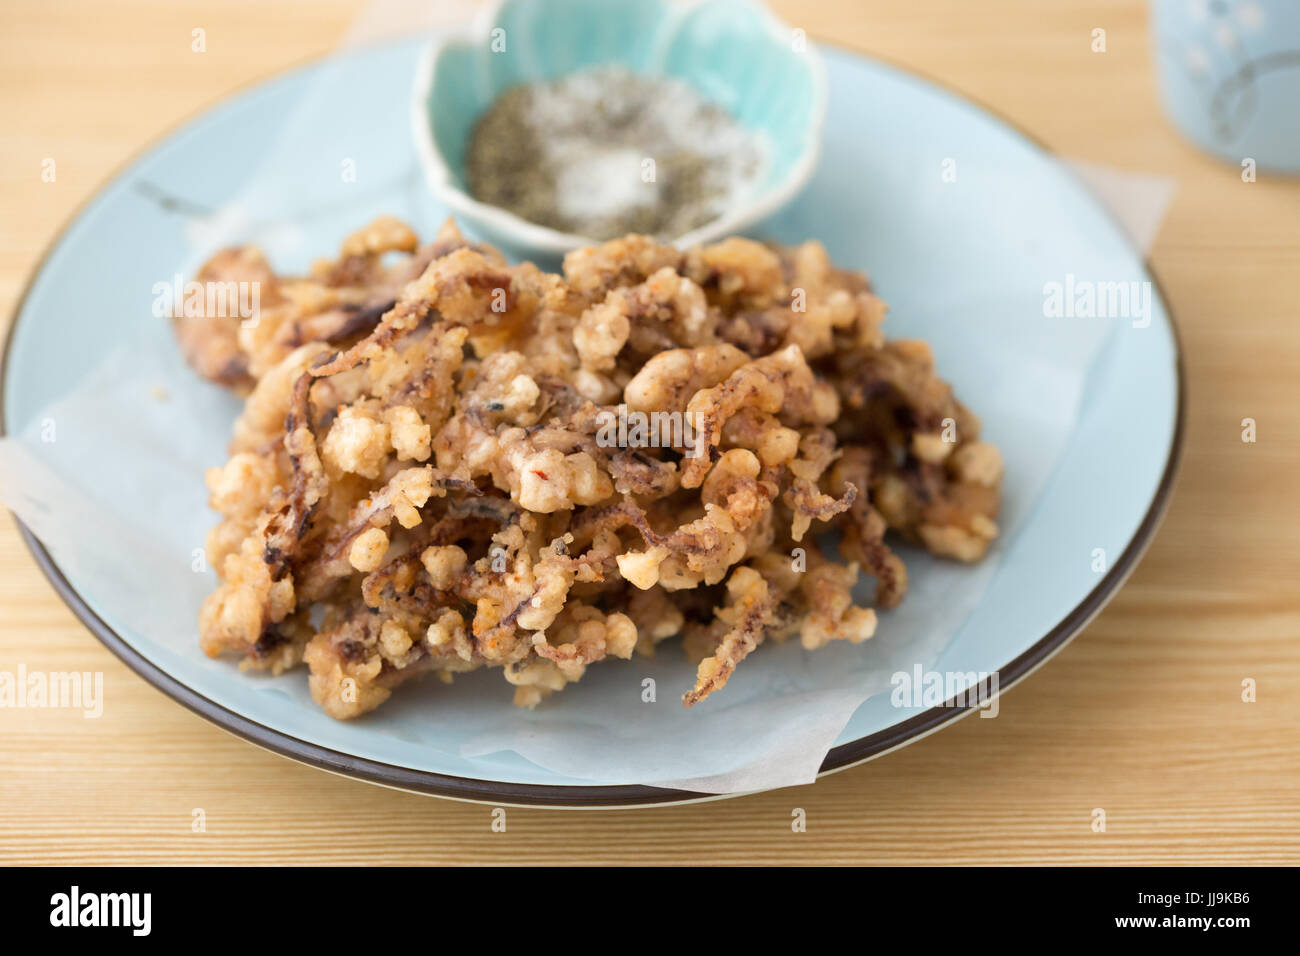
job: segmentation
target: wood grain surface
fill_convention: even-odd
[[[236,739],[168,700],[118,662],[66,609],[34,564],[8,518],[0,519],[0,670],[102,670],[107,704],[98,721],[67,711],[0,710],[0,861],[28,863],[917,863],[1300,863],[1300,549],[1297,545],[1300,396],[1300,182],[1261,177],[1255,184],[1191,148],[1162,120],[1150,67],[1146,4],[1137,0],[783,0],[774,5],[792,25],[930,76],[993,108],[1064,156],[1176,178],[1179,189],[1150,256],[1182,329],[1190,388],[1185,461],[1172,507],[1150,551],[1117,599],[1063,652],[1003,699],[998,720],[966,720],[891,755],[808,786],[701,805],[633,811],[508,811],[506,833],[492,832],[490,808],[389,791],[292,763]],[[82,0],[4,0],[0,22],[0,313],[8,317],[43,250],[77,208],[126,160],[183,119],[242,87],[335,49],[350,36],[364,4],[341,0]],[[206,29],[207,53],[191,53],[192,29]],[[57,158],[57,182],[41,182],[43,158]],[[1258,442],[1240,441],[1245,416],[1258,422]],[[1092,29],[1107,30],[1107,52],[1090,51]],[[1258,701],[1241,701],[1244,678],[1257,681]],[[807,812],[807,832],[791,832],[793,809]],[[1107,832],[1090,828],[1094,807],[1106,809]],[[191,831],[194,809],[205,811],[206,833]],[[441,16],[461,5],[430,3]]]

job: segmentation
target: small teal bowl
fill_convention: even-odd
[[[523,83],[551,80],[584,68],[616,64],[645,75],[662,75],[686,82],[707,99],[723,107],[760,140],[765,162],[758,183],[746,201],[735,203],[714,220],[672,240],[683,248],[739,232],[780,209],[805,186],[818,160],[827,104],[827,87],[822,60],[802,33],[785,26],[762,6],[749,0],[507,0],[489,7],[471,26],[438,36],[424,52],[416,76],[411,118],[415,145],[430,186],[453,212],[489,240],[519,252],[559,254],[595,242],[592,238],[551,229],[475,199],[466,188],[464,158],[476,121],[503,91]]]

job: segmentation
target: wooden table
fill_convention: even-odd
[[[1242,182],[1238,171],[1193,151],[1160,118],[1151,74],[1145,4],[1137,0],[908,0],[784,0],[775,6],[795,26],[919,71],[987,104],[1062,154],[1124,170],[1172,175],[1180,187],[1151,255],[1183,332],[1190,392],[1186,455],[1173,506],[1149,553],[1122,592],[1077,641],[1002,701],[999,720],[966,720],[887,757],[809,786],[709,804],[628,812],[508,811],[507,833],[493,833],[489,808],[393,792],[300,766],[233,738],[172,702],[121,665],[68,611],[36,568],[7,518],[0,520],[0,669],[100,670],[109,704],[99,721],[65,711],[0,710],[0,862],[203,862],[370,863],[561,862],[1094,863],[1300,862],[1300,548],[1297,543],[1300,418],[1296,380],[1300,359],[1300,181]],[[362,4],[348,0],[116,0],[5,0],[0,21],[0,314],[8,315],[46,243],[112,172],[161,133],[224,95],[336,48]],[[1242,418],[1258,421],[1258,443],[1241,443]],[[57,158],[57,182],[41,182],[41,161]],[[1094,27],[1107,30],[1107,52],[1089,50]],[[1243,678],[1257,681],[1258,702],[1240,700]],[[807,833],[790,830],[795,806],[807,812]],[[206,54],[190,51],[194,28],[206,30]],[[1091,812],[1106,809],[1107,832],[1092,832]],[[191,830],[196,807],[206,814],[206,833]]]

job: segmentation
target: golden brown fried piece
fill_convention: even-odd
[[[571,253],[559,277],[466,242],[450,222],[423,248],[401,222],[383,218],[345,241],[342,256],[302,280],[275,276],[253,250],[227,250],[213,259],[204,275],[256,277],[263,286],[263,313],[257,325],[181,322],[177,330],[188,358],[203,375],[250,392],[226,466],[209,471],[212,505],[224,518],[209,537],[209,553],[223,580],[200,612],[201,642],[208,654],[237,653],[246,667],[276,671],[306,663],[313,697],[335,718],[369,712],[412,676],[500,666],[520,705],[533,706],[604,658],[647,654],[678,633],[699,669],[688,707],[718,690],[761,643],[798,634],[805,648],[872,637],[877,614],[851,597],[860,573],[876,579],[876,605],[894,607],[906,593],[906,568],[884,539],[890,529],[944,557],[976,561],[995,537],[1002,463],[995,448],[978,440],[978,420],[954,399],[922,342],[884,342],[884,308],[863,277],[835,269],[816,242],[781,251],[739,238],[683,253],[638,235]],[[844,565],[825,557],[815,537],[838,531]]]

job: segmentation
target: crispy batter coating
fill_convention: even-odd
[[[424,247],[404,224],[385,217],[346,239],[339,260],[321,263],[305,279],[276,276],[255,249],[225,250],[202,274],[263,284],[260,322],[182,319],[176,329],[187,358],[199,373],[248,395],[227,464],[208,473],[212,507],[224,518],[209,536],[209,552],[222,581],[200,611],[200,643],[209,655],[239,654],[246,668],[278,672],[305,662],[314,699],[337,719],[365,714],[412,676],[500,666],[519,705],[533,707],[600,660],[653,654],[660,643],[680,634],[699,671],[683,702],[692,706],[720,688],[759,644],[797,634],[807,649],[872,637],[878,617],[851,597],[860,573],[876,580],[875,605],[892,608],[907,591],[906,568],[885,540],[889,531],[947,558],[978,561],[995,537],[1002,463],[996,448],[979,440],[979,423],[935,374],[930,349],[919,341],[886,342],[880,329],[886,309],[862,276],[836,269],[817,242],[780,250],[739,238],[684,252],[635,235],[569,254],[561,276],[507,263],[494,249],[468,243],[450,222]],[[818,540],[833,529],[844,564],[827,557]]]

